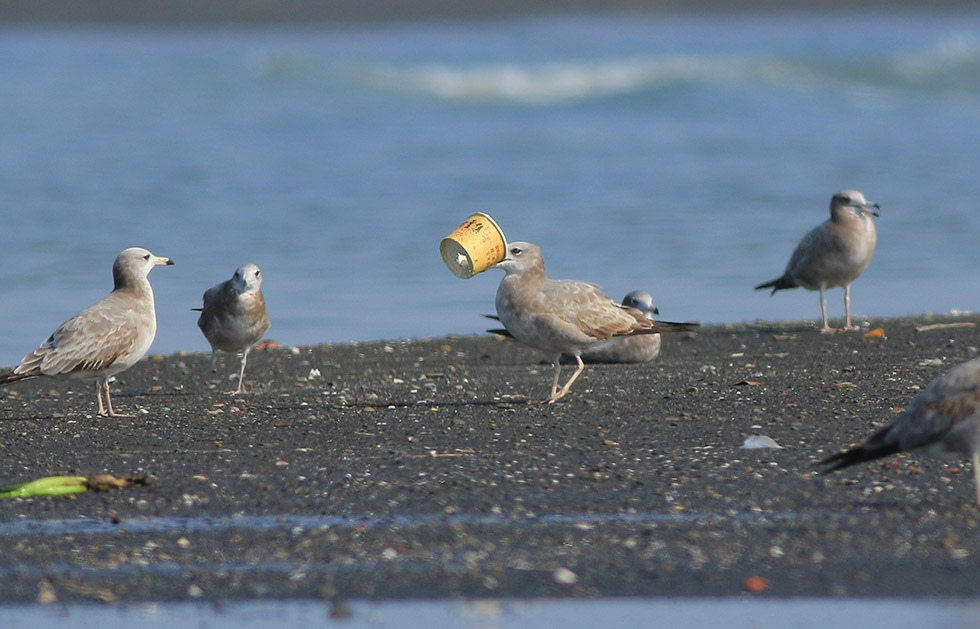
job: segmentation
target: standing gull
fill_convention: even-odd
[[[859,463],[910,450],[919,450],[930,456],[943,459],[959,459],[968,458],[972,460],[977,501],[980,506],[980,357],[957,366],[931,382],[892,423],[873,434],[864,444],[826,458],[819,464],[831,466],[821,473],[827,473]]]
[[[614,343],[609,346],[583,352],[582,357],[585,362],[616,363],[643,363],[652,361],[659,355],[661,348],[661,334],[639,334],[615,339]],[[659,314],[658,308],[654,305],[652,296],[648,292],[641,290],[634,290],[627,294],[621,302],[623,306],[635,308],[640,311],[642,315],[652,320],[654,315]]]
[[[608,347],[586,351],[582,353],[582,360],[587,363],[640,363],[651,362],[659,355],[661,347],[661,335],[657,334],[640,334],[616,338],[614,343]],[[660,312],[653,303],[652,296],[645,291],[636,290],[627,294],[621,303],[625,306],[637,309],[647,318],[651,319]],[[488,329],[487,332],[513,339],[514,337],[506,329]],[[564,365],[569,362],[568,358],[563,353],[561,360]],[[499,317],[495,315],[483,315],[488,318],[499,321]]]
[[[255,264],[246,264],[237,268],[232,278],[210,288],[203,294],[203,308],[193,309],[202,312],[197,323],[212,347],[211,364],[213,373],[217,371],[215,359],[217,350],[227,352],[242,352],[242,356],[238,387],[234,393],[244,393],[243,379],[248,353],[253,345],[271,328],[261,287],[263,279],[260,269]]]
[[[114,290],[97,303],[83,310],[61,325],[40,347],[24,357],[19,365],[11,372],[0,377],[0,386],[36,377],[66,375],[71,378],[93,379],[96,386],[99,416],[126,417],[132,416],[114,412],[111,402],[108,379],[115,374],[125,370],[137,363],[145,354],[154,340],[156,329],[155,303],[152,288],[147,277],[154,266],[175,264],[169,258],[156,256],[145,249],[133,247],[122,251],[113,263]],[[105,406],[102,399],[104,390]]]
[[[831,218],[806,234],[795,249],[781,277],[755,286],[756,290],[772,287],[772,294],[779,290],[801,286],[808,290],[819,290],[824,333],[832,330],[828,324],[824,290],[842,285],[844,289],[845,329],[856,329],[851,325],[850,308],[850,285],[870,264],[876,247],[876,230],[871,216],[879,216],[879,204],[866,201],[862,193],[855,190],[843,190],[833,196],[830,204]]]
[[[654,321],[646,317],[637,309],[615,303],[595,284],[572,280],[554,280],[546,278],[544,262],[538,246],[524,242],[508,243],[506,257],[494,266],[506,272],[498,288],[495,301],[497,314],[506,329],[515,339],[547,354],[555,368],[551,394],[545,403],[552,403],[564,396],[585,367],[582,357],[583,352],[602,348],[612,344],[621,336],[692,330],[697,325]],[[558,384],[561,367],[559,358],[562,353],[574,356],[578,368],[559,390]]]

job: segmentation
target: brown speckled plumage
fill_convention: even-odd
[[[604,294],[598,285],[572,280],[553,280],[546,277],[543,258],[538,246],[525,242],[508,243],[506,258],[495,266],[507,272],[497,289],[496,310],[501,323],[514,338],[547,354],[556,368],[549,403],[563,397],[584,369],[582,352],[604,348],[618,338],[633,335],[690,330],[696,325],[653,321],[634,308],[618,304]],[[559,355],[563,353],[574,356],[579,366],[562,388],[558,388],[560,369]]]
[[[152,288],[147,278],[149,272],[156,265],[174,265],[170,259],[156,256],[144,249],[135,247],[124,250],[115,260],[113,266],[114,290],[98,302],[83,310],[57,328],[53,334],[35,350],[23,358],[19,366],[12,372],[0,377],[0,386],[31,378],[45,376],[63,376],[93,379],[96,385],[99,416],[127,416],[113,411],[109,390],[108,378],[134,365],[145,355],[155,337],[156,329],[155,303]],[[103,407],[103,391],[106,403]]]
[[[262,273],[255,264],[246,264],[237,268],[232,278],[210,288],[204,294],[198,325],[212,347],[212,371],[216,371],[215,355],[218,350],[226,352],[243,352],[238,387],[235,393],[244,393],[243,379],[248,353],[253,345],[258,342],[271,326],[262,290]]]

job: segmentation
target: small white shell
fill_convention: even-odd
[[[747,449],[764,449],[769,448],[776,449],[780,449],[784,448],[768,436],[760,435],[751,435],[745,439],[742,448]]]

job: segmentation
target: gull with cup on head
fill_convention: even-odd
[[[545,352],[556,368],[550,396],[545,402],[552,403],[563,397],[585,368],[582,353],[604,348],[627,336],[692,330],[699,324],[653,321],[634,308],[618,304],[604,294],[598,285],[574,280],[553,280],[546,277],[544,261],[539,247],[527,242],[508,243],[505,257],[493,266],[506,272],[499,285],[495,300],[497,315],[509,334],[522,343]],[[561,365],[559,359],[562,353],[574,356],[578,367],[562,388],[558,387]]]

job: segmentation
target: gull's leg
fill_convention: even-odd
[[[102,397],[102,379],[100,378],[95,380],[95,386],[97,395],[98,403],[98,416],[103,417],[108,416],[104,408]]]
[[[115,416],[115,413],[112,407],[111,400],[109,383],[108,382],[108,377],[102,380],[105,393],[106,403],[108,411],[108,416]]]
[[[972,460],[976,493],[978,506],[980,506],[980,450],[973,452]]]
[[[240,376],[237,391],[236,389],[235,394],[240,394],[246,392],[243,386],[243,378],[246,365],[248,352],[250,348],[246,348],[243,353],[241,364]]]
[[[548,354],[551,359],[555,368],[554,377],[550,397],[544,402],[551,403],[557,399],[556,394],[558,390],[558,382],[561,369],[560,360],[560,353],[555,355]]]
[[[103,380],[105,392],[106,402],[108,410],[108,416],[115,417],[134,417],[131,414],[117,413],[113,410],[111,402],[110,391],[110,387],[108,382],[108,378],[104,378]]]
[[[820,299],[820,303],[822,315],[823,326],[820,332],[827,333],[835,331],[829,326],[828,322],[826,306],[826,301],[824,292],[824,288],[822,285],[819,287]]]
[[[850,284],[846,284],[844,288],[845,321],[845,329],[850,330],[857,329],[856,326],[851,326],[850,305],[851,301],[850,296]]]
[[[585,365],[580,355],[574,354],[577,362],[577,369],[561,389],[556,396],[553,394],[552,398],[548,400],[548,403],[552,403],[558,399],[559,399],[567,394],[571,386],[582,372],[584,371]]]
[[[217,350],[214,348],[212,348],[211,359],[211,369],[212,373],[217,373],[216,362],[216,356]]]

